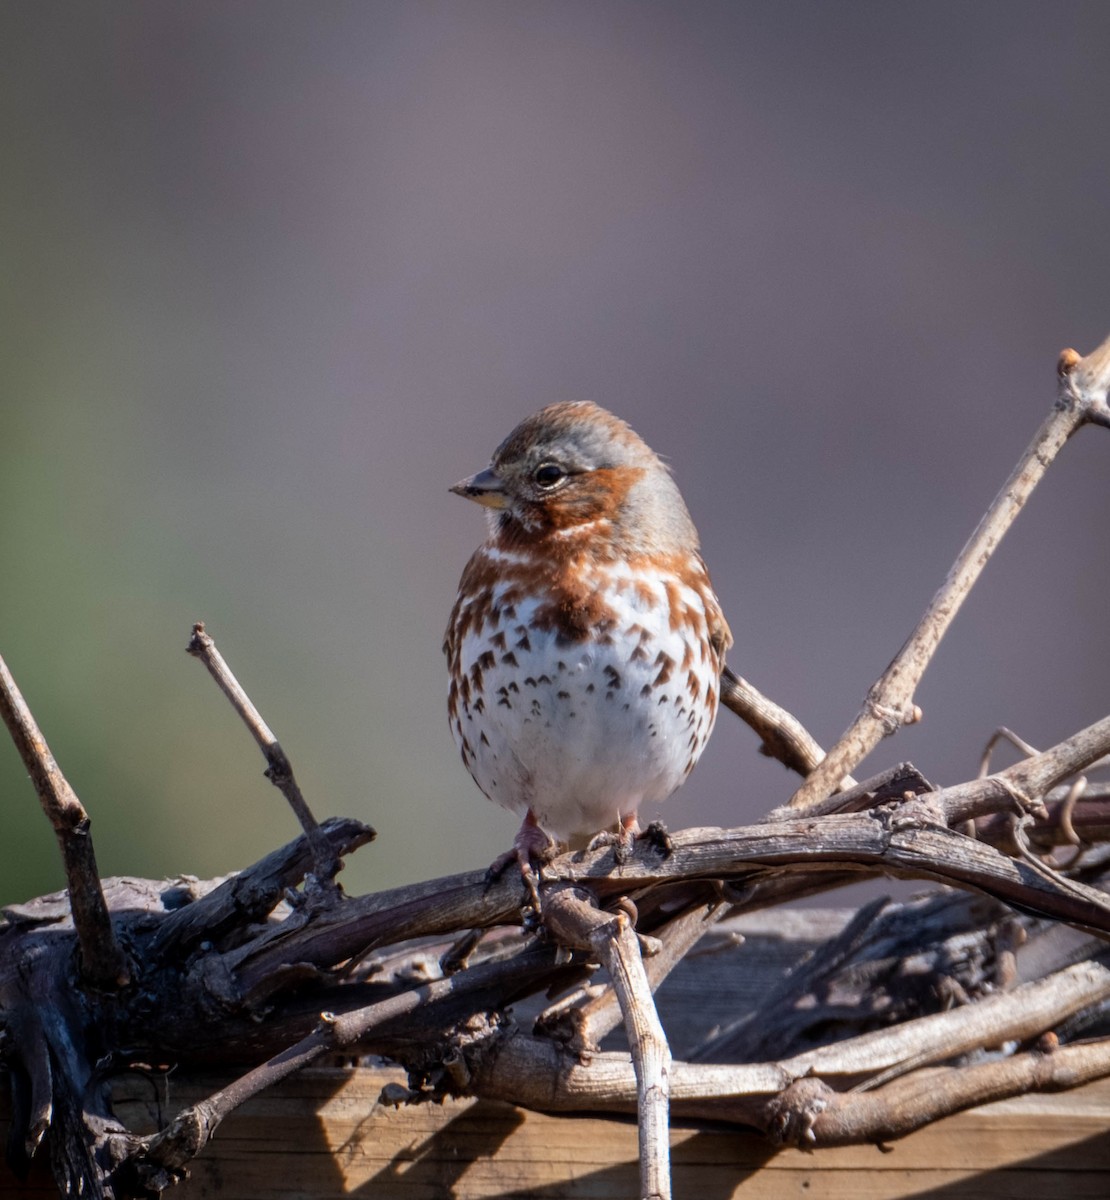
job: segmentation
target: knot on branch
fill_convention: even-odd
[[[1110,407],[1106,401],[1110,384],[1110,353],[1105,342],[1085,358],[1072,348],[1065,349],[1060,354],[1057,367],[1059,385],[1056,405],[1058,410],[1075,410],[1082,421],[1110,428]]]
[[[583,988],[581,993],[572,993],[567,1002],[559,1002],[549,1007],[537,1017],[534,1027],[534,1033],[551,1042],[573,1056],[578,1063],[586,1064],[599,1049],[591,1032],[590,1022],[581,1002],[583,998],[594,999],[604,994],[604,988],[599,986]]]
[[[888,705],[880,701],[873,691],[867,698],[866,709],[870,716],[881,724],[883,737],[891,736],[904,726],[919,723],[923,717],[922,709],[912,702],[902,707]]]
[[[145,1156],[145,1165],[155,1168],[163,1168],[172,1173],[182,1174],[187,1163],[199,1153],[207,1143],[213,1128],[206,1105],[202,1103],[184,1109],[167,1128],[148,1141]]]
[[[818,1143],[813,1127],[818,1118],[839,1100],[839,1095],[819,1078],[808,1076],[795,1080],[769,1104],[768,1136],[778,1145],[786,1145],[802,1149],[811,1149]]]
[[[1042,800],[1027,793],[1016,785],[1013,779],[1005,773],[999,773],[985,777],[1000,787],[1011,800],[1019,816],[1029,815],[1039,820],[1047,820],[1047,810]]]
[[[470,1094],[474,1079],[480,1076],[487,1062],[512,1024],[511,1020],[501,1011],[477,1012],[456,1026],[441,1040],[418,1050],[405,1060],[408,1082],[408,1094],[401,1098],[403,1103],[442,1102],[445,1098]]]

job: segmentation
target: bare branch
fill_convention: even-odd
[[[671,1106],[676,1116],[737,1122],[775,1133],[779,1140],[815,1145],[847,1144],[900,1136],[959,1109],[1027,1091],[1069,1087],[1110,1074],[1110,1039],[1067,1047],[1056,1047],[1051,1036],[1041,1052],[1019,1054],[999,1061],[938,1069],[927,1064],[974,1052],[986,1044],[1035,1039],[1084,1007],[1110,995],[1110,973],[1091,964],[1080,964],[1050,977],[975,1004],[840,1042],[784,1061],[733,1065],[674,1061],[670,1067]],[[500,1042],[475,1078],[475,1094],[545,1111],[631,1111],[637,1103],[637,1085],[632,1066],[623,1054],[595,1054],[586,1067],[549,1041],[518,1033]],[[883,1086],[837,1091],[826,1080],[845,1088],[854,1079],[873,1079],[881,1076]]]
[[[96,990],[108,992],[126,986],[130,979],[130,967],[116,937],[102,889],[92,841],[90,819],[53,756],[5,662],[0,657],[0,714],[30,775],[42,807],[54,830],[62,855],[74,923],[80,945],[82,972],[87,983]]]
[[[881,1073],[884,1080],[920,1066],[941,1062],[1000,1041],[1028,1041],[1087,1007],[1110,998],[1110,970],[1095,962],[1082,962],[1041,979],[984,998],[975,1003],[912,1020],[892,1028],[877,1030],[783,1060],[779,1065],[797,1078],[806,1074],[870,1078]]]
[[[944,1116],[978,1105],[1038,1091],[1053,1091],[1075,1087],[1110,1074],[1110,1039],[1061,1047],[1047,1047],[996,1061],[916,1072],[872,1092],[837,1093],[813,1120],[806,1139],[810,1145],[832,1146],[903,1137]]]
[[[1044,796],[1054,787],[1076,773],[1087,768],[1110,752],[1110,715],[1044,751],[1025,759],[1004,770],[967,783],[931,793],[929,799],[944,815],[946,822],[955,825],[1002,808],[1035,811]]]
[[[950,788],[892,811],[837,815],[823,819],[818,834],[811,818],[726,830],[691,829],[673,834],[673,852],[665,859],[641,843],[628,861],[616,866],[612,849],[564,855],[542,869],[543,886],[574,881],[602,896],[625,894],[669,882],[764,879],[778,873],[802,877],[808,872],[827,872],[839,884],[845,871],[925,879],[981,891],[1019,909],[1061,920],[1104,937],[1110,936],[1110,902],[1104,893],[1027,860],[1010,858],[993,847],[939,825],[929,801],[958,790]],[[473,872],[350,899],[338,911],[319,914],[309,927],[281,925],[224,956],[244,991],[252,992],[290,960],[326,969],[332,963],[361,955],[376,946],[418,937],[451,935],[460,929],[517,923],[528,899],[521,880],[508,871],[491,886],[483,872]],[[995,797],[996,808],[1007,802],[1005,792]],[[964,787],[978,789],[988,781],[974,781]]]
[[[198,1103],[182,1111],[171,1124],[148,1141],[144,1157],[153,1166],[179,1171],[202,1150],[225,1118],[241,1104],[287,1076],[317,1060],[326,1053],[349,1046],[377,1024],[412,1012],[415,1008],[457,988],[458,977],[451,977],[391,998],[373,1006],[339,1017],[324,1012],[312,1033]]]
[[[672,971],[707,932],[731,910],[726,903],[708,904],[701,902],[678,914],[656,933],[659,950],[644,961],[649,987],[653,994]],[[582,990],[576,1007],[572,1008],[565,1004],[553,1016],[552,1024],[575,1022],[577,1027],[572,1027],[572,1043],[588,1050],[595,1048],[605,1036],[620,1024],[623,1016],[618,997],[610,986],[596,994],[596,988]]]
[[[669,1071],[671,1060],[669,1046],[657,1014],[633,926],[625,913],[603,914],[593,907],[591,895],[566,887],[550,893],[543,906],[543,922],[563,944],[595,952],[608,971],[624,1017],[636,1078],[640,1160],[640,1194],[643,1200],[669,1200],[671,1195],[669,1144]]]
[[[319,833],[319,826],[309,808],[295,779],[292,767],[283,749],[234,675],[202,623],[194,625],[187,652],[201,660],[243,721],[261,750],[268,764],[265,775],[282,792],[297,818],[313,850],[315,877],[322,885],[331,881],[340,868],[340,861],[332,852],[328,840]]]
[[[201,898],[170,913],[162,923],[151,949],[157,956],[188,950],[198,941],[218,938],[233,925],[263,919],[281,899],[287,889],[295,887],[313,864],[313,856],[307,837],[301,837],[228,879]],[[321,835],[327,839],[331,854],[338,859],[375,839],[376,833],[372,828],[352,819],[331,818],[319,827]]]
[[[995,549],[1069,437],[1086,423],[1107,424],[1106,380],[1110,358],[1110,338],[1085,360],[1068,350],[1060,356],[1058,400],[955,562],[913,633],[868,693],[863,708],[827,756],[796,792],[788,806],[798,812],[817,814],[836,808],[830,797],[846,773],[852,770],[886,736],[921,717],[913,699],[916,688],[944,635]]]
[[[556,962],[553,947],[525,947],[513,962],[497,960],[410,988],[372,1004],[337,1013],[321,1012],[312,1030],[294,1044],[282,1050],[225,1087],[179,1113],[167,1127],[146,1141],[144,1159],[149,1166],[178,1171],[205,1146],[225,1118],[241,1104],[294,1072],[330,1053],[347,1050],[364,1041],[373,1046],[391,1038],[388,1030],[423,1009],[445,1008],[445,1002],[467,999],[464,1011],[470,1012],[492,1002],[515,980],[549,978]],[[433,1020],[439,1029],[452,1018],[439,1010]],[[405,1026],[404,1037],[419,1040],[414,1023]],[[470,1082],[462,1067],[458,1081],[460,1092]]]
[[[808,776],[824,758],[824,751],[796,717],[761,693],[754,685],[725,666],[720,679],[720,701],[750,727],[761,740],[760,752],[779,761],[803,777]],[[854,781],[848,775],[842,782],[843,788],[851,787]]]

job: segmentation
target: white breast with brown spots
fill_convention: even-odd
[[[593,566],[586,572],[591,614],[604,613],[587,631],[553,620],[549,597],[524,597],[507,582],[495,582],[467,620],[465,610],[456,613],[452,625],[463,632],[454,647],[465,684],[451,693],[452,726],[466,766],[487,797],[522,815],[529,807],[540,824],[555,837],[574,842],[618,825],[620,819],[667,798],[687,777],[712,731],[717,707],[719,661],[709,642],[705,594],[713,595],[700,561],[684,577],[634,575],[624,563]],[[500,552],[485,548],[493,567]]]

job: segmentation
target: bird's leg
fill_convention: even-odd
[[[531,809],[529,809],[515,837],[512,848],[497,857],[487,870],[487,881],[492,882],[498,879],[510,864],[516,863],[519,867],[522,878],[536,913],[540,913],[541,907],[535,864],[542,865],[552,858],[556,844],[539,825]]]

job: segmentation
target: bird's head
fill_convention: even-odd
[[[586,538],[595,547],[607,545],[624,553],[697,550],[697,535],[678,489],[662,461],[625,422],[591,402],[551,404],[520,423],[495,451],[489,468],[454,485],[451,490],[488,508],[494,537],[504,544],[545,542],[570,544]]]

